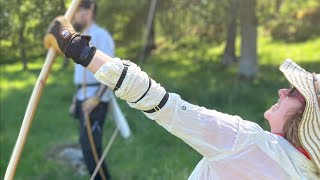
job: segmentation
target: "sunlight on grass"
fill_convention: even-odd
[[[39,61],[39,60],[34,62],[28,63],[28,70],[26,71],[22,71],[22,65],[21,63],[17,63],[10,65],[5,65],[1,67],[1,85],[0,85],[2,90],[1,97],[4,98],[9,91],[12,90],[22,90],[28,87],[33,87],[36,83],[37,80],[39,76],[44,63],[44,61]],[[57,77],[53,76],[52,77],[53,72],[58,71],[61,67],[60,63],[62,62],[56,61],[53,65],[51,71],[48,76],[46,83],[48,85],[56,81],[57,81]]]
[[[225,44],[221,43],[223,44],[217,45],[219,46],[214,46],[210,48],[208,48],[207,53],[208,56],[211,57],[216,57],[218,55],[222,54],[223,51],[225,47],[224,48]]]
[[[319,54],[317,52],[319,51],[320,43],[320,38],[312,40],[307,41],[302,43],[293,43],[275,42],[269,37],[261,37],[259,40],[258,52],[259,56],[259,64],[262,65],[267,64],[271,64],[278,65],[282,63],[284,59],[289,58],[293,59],[296,62],[320,62]]]
[[[36,77],[29,77],[24,79],[19,79],[11,80],[11,81],[4,79],[6,80],[1,80],[1,88],[3,88],[3,90],[18,89],[18,90],[21,89],[25,88],[27,86],[34,85],[36,81]]]

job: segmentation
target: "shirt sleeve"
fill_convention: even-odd
[[[243,132],[255,132],[255,126],[251,123],[247,121],[243,121],[240,117],[226,114],[213,110],[211,110],[191,104],[181,99],[179,95],[173,93],[169,93],[169,98],[165,105],[158,111],[151,113],[144,113],[147,117],[154,120],[171,133],[184,141],[204,156],[209,158],[221,154],[231,153],[232,151],[236,151],[240,148],[245,146],[250,141],[247,137],[251,135],[238,132],[241,130]],[[139,110],[149,110],[158,105],[166,93],[165,89],[153,80],[149,89],[149,78],[147,74],[141,70],[138,66],[131,62],[127,72],[127,73],[120,88],[115,93],[119,98],[126,100],[130,106]],[[96,72],[95,77],[101,82],[113,89],[118,81],[124,67],[123,62],[119,59],[115,58],[106,63]],[[141,100],[136,103],[131,103],[136,101],[144,95],[145,95]],[[250,127],[252,131],[247,131]]]
[[[174,135],[180,138],[189,145],[199,152],[199,153],[208,158],[212,158],[221,155],[220,157],[224,157],[224,155],[229,155],[238,152],[250,144],[254,143],[253,138],[258,132],[260,127],[256,124],[242,119],[238,116],[231,115],[214,110],[210,110],[184,101],[178,94],[171,93],[167,103],[159,113],[150,114],[146,114],[149,118],[154,119],[162,126]]]

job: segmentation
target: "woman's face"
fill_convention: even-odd
[[[286,122],[286,117],[288,114],[286,113],[294,113],[303,110],[304,106],[304,99],[302,95],[296,90],[294,91],[296,92],[290,91],[292,89],[281,89],[278,91],[279,97],[278,102],[265,112],[264,115],[265,119],[269,122],[271,128],[271,132],[274,133],[283,133],[283,127]]]

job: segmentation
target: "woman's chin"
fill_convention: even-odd
[[[270,109],[266,111],[265,110],[264,117],[268,122],[270,116],[270,112],[271,114]]]

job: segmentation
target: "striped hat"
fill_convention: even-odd
[[[280,71],[282,71],[286,78],[304,97],[306,101],[306,105],[299,128],[299,138],[301,143],[303,147],[309,154],[316,165],[320,174],[320,74],[313,74],[308,72],[289,59],[286,59],[280,67]]]

